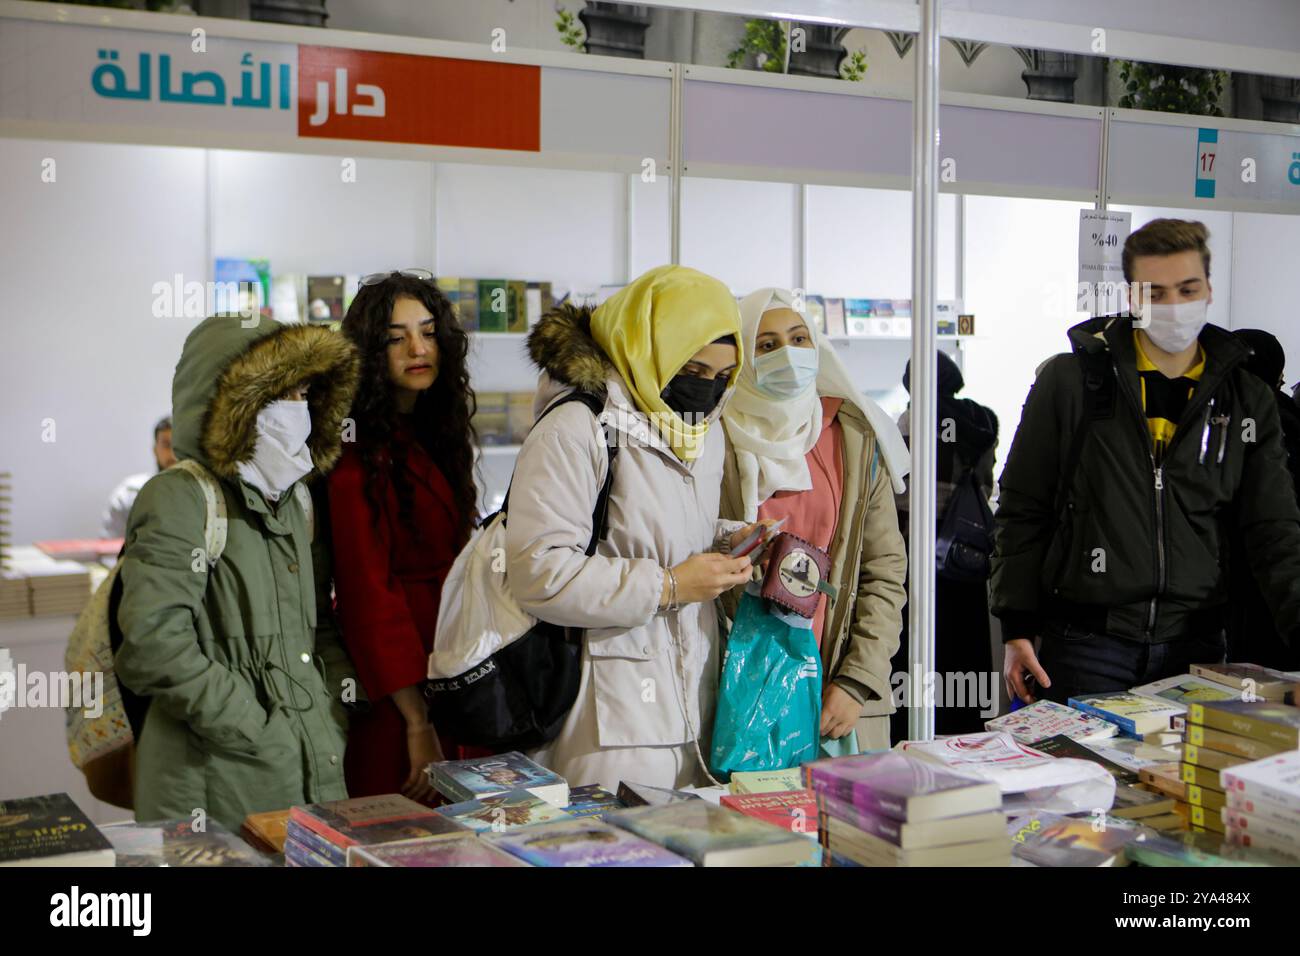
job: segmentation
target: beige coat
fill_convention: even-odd
[[[899,646],[905,600],[906,551],[897,521],[893,489],[883,458],[877,454],[875,436],[864,415],[847,401],[836,416],[843,430],[844,496],[832,546],[830,583],[839,590],[828,614],[821,645],[824,682],[834,681],[862,703],[862,718],[857,725],[859,747],[874,749],[888,746],[888,717],[894,710],[891,686],[891,658]],[[743,515],[736,458],[729,445],[726,456],[720,514],[725,518]],[[724,598],[724,606],[731,614],[739,597],[738,590]],[[876,477],[871,478],[873,459]]]
[[[715,419],[697,459],[686,465],[674,455],[631,401],[620,377],[600,361],[603,355],[588,334],[583,309],[548,315],[534,331],[529,347],[544,369],[536,404],[539,412],[572,386],[603,388],[610,440],[618,442],[606,537],[590,559],[584,553],[591,534],[592,512],[608,462],[604,433],[591,412],[581,403],[570,403],[549,414],[534,427],[519,452],[510,493],[506,540],[507,580],[522,609],[550,623],[586,628],[579,696],[558,738],[533,756],[577,786],[596,782],[613,790],[622,780],[669,787],[701,782],[703,774],[695,753],[695,740],[707,756],[718,677],[719,621],[715,603],[692,604],[672,613],[658,611],[665,569],[713,547],[718,533],[741,524],[717,522],[725,438]],[[598,371],[605,377],[597,383],[590,378]]]

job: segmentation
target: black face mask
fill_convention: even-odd
[[[671,379],[667,387],[662,391],[661,396],[667,406],[679,415],[689,424],[698,424],[717,406],[729,383],[729,376],[707,379],[680,374]]]

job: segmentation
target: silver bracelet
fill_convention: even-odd
[[[670,590],[668,604],[665,610],[670,611],[675,611],[679,610],[677,594],[677,580],[674,572],[671,567],[666,567],[665,571],[669,578]]]

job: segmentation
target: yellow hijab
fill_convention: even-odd
[[[736,300],[721,281],[688,267],[666,265],[647,271],[592,312],[591,333],[624,380],[638,408],[647,414],[676,456],[685,462],[697,458],[711,420],[689,425],[661,399],[661,392],[694,354],[718,338],[733,334],[737,344],[737,366],[728,385],[733,388],[741,367],[741,322]]]

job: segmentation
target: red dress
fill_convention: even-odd
[[[401,518],[395,488],[386,478],[378,491],[382,510],[376,519],[364,493],[367,476],[355,446],[345,444],[341,460],[328,477],[336,605],[342,635],[361,685],[372,704],[368,713],[352,715],[345,761],[345,778],[350,797],[399,792],[410,771],[404,720],[390,695],[399,689],[425,682],[444,580],[460,548],[460,522],[451,488],[436,464],[406,429],[398,428],[394,439],[407,443],[405,473],[411,488],[412,504],[408,518]],[[441,741],[448,760],[467,755],[444,736]]]

